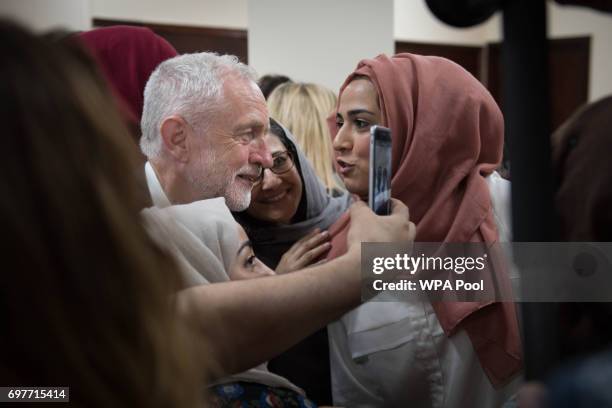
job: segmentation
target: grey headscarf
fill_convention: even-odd
[[[255,219],[246,212],[234,213],[235,218],[245,229],[252,243],[256,256],[271,268],[275,268],[283,255],[294,243],[317,227],[324,230],[333,224],[349,206],[351,198],[349,192],[343,192],[340,196],[332,197],[318,178],[313,167],[295,141],[294,136],[282,125],[271,118],[271,125],[276,124],[282,129],[284,136],[279,136],[284,145],[288,148],[296,159],[295,164],[303,183],[302,197],[295,216],[297,222],[287,225],[278,225]]]

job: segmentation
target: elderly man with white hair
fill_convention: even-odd
[[[153,222],[172,217],[174,226],[170,228],[166,222],[155,233],[175,253],[185,272],[185,288],[178,296],[179,312],[192,321],[206,343],[203,354],[211,351],[217,361],[220,392],[250,389],[281,390],[280,394],[303,400],[302,391],[287,380],[267,371],[264,365],[249,369],[278,354],[360,303],[360,242],[365,241],[411,241],[414,237],[414,226],[409,220],[407,208],[398,202],[393,202],[393,213],[386,217],[375,216],[362,202],[351,207],[352,224],[347,254],[333,261],[289,274],[231,283],[227,274],[238,253],[238,227],[228,210],[241,211],[249,206],[252,187],[261,175],[263,168],[272,167],[272,157],[266,143],[269,120],[265,99],[256,84],[254,71],[233,56],[199,53],[179,56],[164,62],[154,71],[146,85],[142,121],[141,149],[148,158],[145,168],[147,184],[155,208],[143,211]]]
[[[233,211],[242,211],[249,206],[252,186],[258,180],[263,167],[271,167],[272,159],[264,140],[268,127],[268,114],[266,104],[262,94],[255,82],[256,76],[252,69],[238,61],[236,57],[227,55],[221,56],[211,53],[199,53],[180,56],[162,63],[151,76],[145,89],[145,100],[141,125],[142,129],[141,148],[150,161],[146,164],[147,178],[150,190],[157,177],[161,188],[152,191],[155,206],[179,204],[217,197],[224,197],[227,205]]]

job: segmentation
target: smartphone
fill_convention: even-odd
[[[391,133],[390,129],[377,125],[371,127],[370,132],[369,190],[369,206],[377,215],[388,215],[390,211],[391,185]]]

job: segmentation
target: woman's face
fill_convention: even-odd
[[[291,169],[281,174],[274,174],[271,169],[264,169],[262,181],[253,187],[252,194],[252,201],[246,213],[257,219],[278,224],[289,224],[297,211],[302,195],[303,185],[295,163],[292,163]],[[267,143],[271,151],[274,163],[273,167],[281,166],[285,160],[295,160],[288,153],[286,148],[277,136],[270,134],[267,137]]]
[[[336,161],[336,167],[346,187],[351,193],[356,194],[367,201],[368,191],[370,127],[381,123],[381,113],[378,104],[378,96],[374,85],[367,79],[354,79],[345,89],[341,96],[336,121],[338,132],[333,143]]]

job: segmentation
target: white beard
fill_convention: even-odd
[[[208,199],[220,197],[224,197],[228,208],[233,211],[243,211],[249,207],[251,199],[251,188],[245,186],[236,179],[238,174],[252,173],[255,172],[257,166],[248,164],[232,173],[230,169],[217,162],[214,151],[211,149],[203,152],[200,161],[200,166],[196,166],[189,171],[188,176],[188,180],[194,189],[200,192],[202,199]]]

